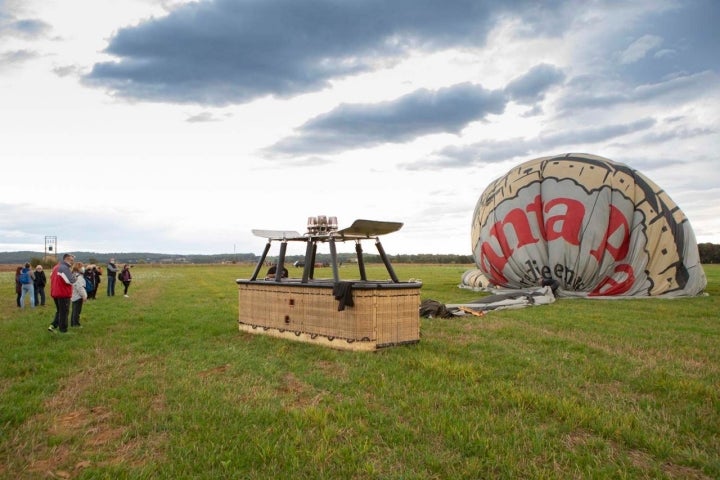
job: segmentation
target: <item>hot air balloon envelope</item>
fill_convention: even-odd
[[[625,296],[688,296],[701,294],[707,283],[699,258],[697,243],[688,219],[664,191],[637,170],[602,157],[585,154],[566,154],[540,158],[523,163],[491,183],[478,200],[473,217],[471,236],[474,259],[477,267],[492,285],[507,288],[524,288],[540,285],[544,281],[558,281],[558,296],[612,297]]]

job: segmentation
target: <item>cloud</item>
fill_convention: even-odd
[[[705,95],[710,91],[718,88],[720,77],[717,72],[708,71],[710,70],[689,75],[679,75],[657,83],[640,85],[634,89],[632,98],[638,100],[656,100],[662,98],[669,100],[673,99],[678,100],[685,100],[689,98],[699,98]]]
[[[98,62],[84,78],[87,83],[109,89],[119,96],[158,102],[191,103],[221,106],[267,96],[285,97],[326,88],[331,80],[370,70],[411,50],[435,51],[461,45],[482,45],[495,20],[502,14],[524,16],[527,27],[544,19],[530,8],[534,1],[495,2],[424,0],[368,0],[361,2],[340,2],[332,0],[258,0],[239,2],[232,0],[214,0],[181,5],[162,18],[156,18],[119,30],[111,39],[105,53],[115,57],[114,61]],[[554,6],[546,6],[544,13],[549,16]]]
[[[56,236],[59,252],[82,250],[101,252],[123,251],[128,252],[139,252],[148,251],[170,253],[191,253],[198,252],[210,245],[215,252],[228,251],[227,246],[233,242],[220,234],[222,228],[214,230],[218,238],[202,238],[186,234],[183,230],[185,226],[161,218],[151,223],[139,219],[143,212],[123,211],[110,208],[103,211],[80,211],[77,205],[69,205],[61,207],[33,205],[29,203],[11,204],[0,201],[0,251],[15,251],[22,250],[43,251],[45,236],[49,235]],[[220,249],[224,241],[225,250]],[[153,239],[149,244],[147,238]]]
[[[673,49],[661,49],[657,51],[656,51],[653,56],[657,59],[667,59],[678,56],[677,55],[677,51]]]
[[[428,158],[413,162],[400,163],[399,168],[412,171],[464,168],[472,166],[477,166],[503,162],[513,158],[527,156],[537,144],[518,138],[499,141],[489,141],[477,142],[467,145],[456,146],[452,145],[443,148],[433,154]]]
[[[630,44],[626,50],[620,53],[619,58],[621,64],[626,64],[633,63],[648,55],[650,51],[658,47],[662,44],[662,38],[654,35],[644,35]]]
[[[17,50],[13,51],[4,52],[0,53],[0,69],[9,66],[25,62],[32,59],[37,57],[38,55],[36,52],[28,50]]]
[[[58,66],[52,69],[53,72],[60,77],[64,77],[77,75],[81,72],[81,68],[75,65],[61,65],[63,66]]]
[[[212,122],[222,120],[211,112],[207,111],[205,111],[189,116],[186,120],[186,122],[191,123],[199,123]]]
[[[505,92],[514,100],[519,103],[530,104],[542,100],[546,91],[550,88],[561,83],[565,79],[565,75],[562,70],[552,65],[546,64],[538,64],[525,74],[511,81],[505,88]]]
[[[34,19],[16,19],[8,15],[0,15],[0,37],[5,36],[10,36],[28,38],[34,38],[42,35],[50,29],[50,26],[46,23],[40,20]]]
[[[577,77],[568,82],[568,86],[557,106],[562,110],[573,111],[581,109],[591,109],[606,108],[623,105],[661,101],[667,105],[683,101],[702,99],[706,96],[709,90],[717,90],[719,76],[717,72],[705,71],[692,74],[681,74],[653,83],[642,84],[631,86],[609,81],[605,76],[587,76]]]
[[[559,1],[419,0],[162,0],[63,2],[0,0],[0,74],[4,141],[0,143],[0,158],[7,158],[0,205],[0,242],[41,245],[44,233],[57,234],[63,248],[106,251],[213,252],[262,248],[249,229],[287,227],[328,204],[341,219],[382,218],[404,221],[407,227],[388,239],[402,253],[417,251],[466,251],[468,222],[477,196],[492,177],[516,163],[548,154],[585,151],[644,168],[671,194],[680,185],[716,189],[687,196],[712,199],[719,182],[713,151],[718,142],[717,102],[720,97],[720,58],[717,54],[718,0]],[[28,199],[13,179],[21,178],[26,164],[46,173],[67,158],[93,166],[93,177],[119,180],[90,186],[97,205],[90,211],[62,196],[62,185],[46,184],[46,198]],[[48,22],[54,36],[47,36],[41,24],[16,22],[30,17]],[[246,208],[247,199],[263,199],[258,208]]]
[[[0,0],[0,46],[3,39],[18,38],[24,40],[32,40],[45,34],[51,28],[48,24],[40,20],[34,19],[20,19],[8,13],[3,13],[3,2]],[[20,64],[38,57],[39,55],[35,50],[24,48],[17,48],[4,51],[0,50],[0,69]]]
[[[720,131],[717,127],[688,127],[684,125],[679,125],[666,130],[657,131],[654,129],[641,137],[641,142],[647,144],[657,144],[675,140],[684,140],[713,135],[717,135]],[[687,123],[691,123],[689,119]]]
[[[591,143],[597,143],[611,140],[619,137],[648,129],[652,127],[657,123],[653,118],[644,118],[634,122],[623,124],[616,124],[568,130],[539,136],[539,143],[545,146],[560,145],[573,145]]]
[[[380,144],[407,142],[424,135],[443,133],[459,134],[470,122],[482,120],[491,114],[502,114],[509,99],[526,104],[542,101],[548,89],[562,82],[565,76],[557,67],[547,64],[538,64],[521,76],[512,80],[503,90],[488,90],[479,85],[468,83],[458,84],[433,91],[422,89],[406,95],[395,100],[376,104],[361,104],[341,105],[327,113],[310,120],[298,128],[294,136],[282,139],[266,151],[271,154],[288,154],[329,153],[349,149],[373,147]],[[539,114],[542,110],[536,105],[527,115]]]
[[[505,108],[506,98],[500,91],[491,91],[469,82],[435,90],[421,89],[392,101],[375,104],[343,104],[327,113],[310,120],[299,128],[296,136],[282,139],[270,148],[269,152],[300,154],[315,152],[327,153],[352,148],[370,147],[383,143],[409,141],[419,136],[440,133],[458,133],[471,122],[482,119],[490,114],[501,114]]]
[[[542,133],[536,137],[527,139],[517,138],[483,141],[461,146],[450,146],[440,149],[428,158],[414,162],[404,163],[399,167],[408,170],[420,170],[450,168],[464,168],[469,166],[486,165],[516,159],[526,159],[533,156],[540,156],[550,152],[554,153],[568,151],[573,151],[575,146],[581,145],[596,144],[613,140],[631,134],[644,131],[656,125],[656,121],[650,118],[646,118],[626,124],[611,124],[597,127],[593,127],[569,129],[558,132]]]

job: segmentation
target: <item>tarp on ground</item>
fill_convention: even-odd
[[[450,318],[471,313],[487,312],[497,310],[514,309],[551,304],[555,301],[555,297],[550,286],[525,289],[505,290],[499,290],[494,294],[461,304],[443,304],[434,300],[424,300],[420,307],[420,316],[428,318]]]

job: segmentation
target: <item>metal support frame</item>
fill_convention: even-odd
[[[330,253],[331,257],[331,262],[333,274],[333,278],[336,283],[340,281],[338,266],[337,257],[337,252],[336,248],[335,239],[331,237],[329,240]]]
[[[282,240],[280,248],[280,252],[278,260],[276,267],[275,277],[275,281],[278,282],[283,278],[283,274],[285,258],[287,249],[287,240]]]
[[[355,248],[356,252],[356,256],[361,280],[366,281],[367,279],[363,255],[363,251],[361,243],[359,240],[356,240],[356,244]]]
[[[305,261],[303,268],[303,274],[301,282],[306,284],[312,276],[313,271],[310,260],[314,256],[313,253],[315,247],[315,243],[311,241],[308,241],[306,246]]]
[[[396,275],[379,240],[380,239],[376,239],[376,246],[379,253],[388,271],[394,283],[399,283],[398,277]]]
[[[251,280],[254,281],[256,280],[260,270],[262,267],[266,258],[268,253],[271,246],[271,241],[268,241],[265,246],[264,250],[259,261],[258,262],[252,275]]]
[[[308,283],[314,279],[314,273],[318,242],[325,242],[329,243],[333,280],[337,283],[340,279],[336,242],[354,240],[360,277],[362,281],[367,281],[367,275],[363,255],[361,240],[375,239],[376,247],[385,266],[393,282],[400,283],[393,269],[377,235],[391,233],[398,230],[403,224],[396,222],[382,222],[367,220],[356,220],[351,227],[342,230],[332,231],[310,232],[303,235],[296,231],[284,230],[253,230],[254,234],[269,239],[250,280],[255,282],[267,257],[272,241],[282,241],[275,274],[273,279],[276,283],[282,281],[288,241],[303,241],[307,243],[305,253],[305,263],[303,267],[302,283]]]

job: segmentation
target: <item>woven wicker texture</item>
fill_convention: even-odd
[[[249,331],[247,327],[263,327],[253,329],[255,333],[262,333],[273,328],[280,333],[291,332],[297,337],[304,333],[312,339],[319,336],[332,340],[344,340],[348,343],[359,342],[369,342],[378,348],[391,345],[419,341],[419,307],[420,301],[419,288],[356,288],[352,290],[353,306],[338,311],[338,301],[333,296],[331,283],[324,287],[311,287],[291,284],[285,285],[257,283],[239,284],[239,322],[242,330]]]

